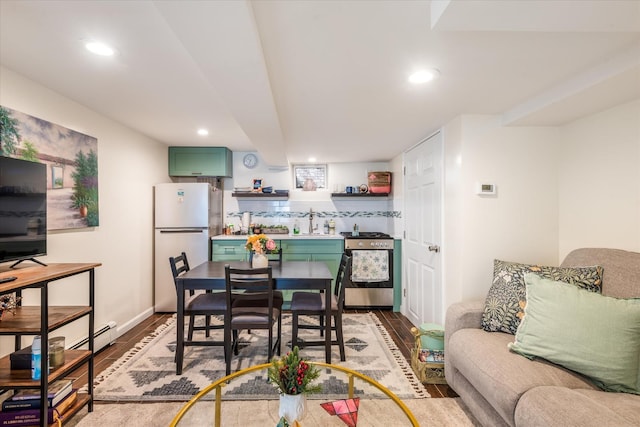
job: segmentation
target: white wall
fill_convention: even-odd
[[[561,129],[559,180],[559,223],[560,227],[559,250],[561,259],[571,250],[581,247],[609,247],[640,252],[640,99],[576,121]]]
[[[522,262],[552,264],[557,263],[558,221],[558,199],[557,176],[558,154],[558,129],[538,127],[503,128],[497,116],[462,116],[444,127],[445,155],[445,180],[444,199],[445,207],[443,249],[445,254],[444,269],[445,308],[455,301],[485,297],[491,283],[494,258]],[[474,187],[477,182],[497,185],[497,196],[477,196]]]
[[[640,252],[640,99],[558,127],[502,127],[497,116],[460,116],[443,127],[445,142],[443,268],[443,283],[445,291],[445,308],[457,301],[484,298],[491,284],[493,258],[557,266],[572,249],[583,247],[609,247]],[[497,185],[497,197],[481,197],[474,194],[474,184],[479,181]]]
[[[139,134],[5,68],[0,68],[0,105],[58,124],[97,138],[98,148],[100,226],[92,229],[53,231],[48,234],[48,255],[41,260],[47,263],[64,262],[99,262],[104,265],[96,269],[96,294],[95,325],[100,326],[111,320],[116,320],[120,334],[153,312],[153,185],[159,182],[170,182],[167,172],[167,149],[165,145]],[[50,285],[50,304],[87,304],[88,275],[84,274]],[[57,331],[70,343],[87,335],[83,321]],[[30,291],[25,294],[25,302],[36,304],[40,301],[37,293]],[[12,341],[3,336],[1,356],[12,350]]]
[[[374,231],[394,234],[394,217],[390,216],[394,209],[392,198],[370,199],[345,199],[331,198],[331,193],[343,191],[346,185],[355,187],[367,183],[367,171],[389,171],[391,166],[388,162],[352,163],[332,163],[327,165],[328,188],[314,191],[304,191],[293,188],[293,177],[291,168],[272,168],[264,163],[257,152],[259,164],[255,169],[248,169],[241,164],[245,152],[233,152],[233,178],[224,180],[224,200],[225,222],[231,222],[237,228],[240,223],[240,213],[247,211],[251,212],[253,222],[269,225],[286,225],[292,231],[294,222],[298,221],[302,232],[308,232],[308,213],[311,208],[316,215],[314,223],[321,231],[324,221],[333,218],[336,223],[336,232],[351,231],[356,222],[362,231]],[[253,178],[261,178],[264,186],[271,186],[275,189],[289,190],[289,196],[287,200],[244,199],[232,197],[231,193],[234,187],[251,187]],[[393,197],[398,189],[396,178],[398,176],[395,172],[392,179]]]

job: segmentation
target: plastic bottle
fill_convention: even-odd
[[[359,236],[359,228],[358,224],[354,224],[353,229],[353,231],[352,236],[356,237]]]
[[[329,234],[329,223],[326,219],[324,222],[324,234]]]
[[[293,234],[296,235],[300,233],[299,225],[297,219],[294,223]]]
[[[40,380],[41,376],[41,338],[39,335],[34,337],[32,345],[32,355],[31,362],[32,380]]]
[[[333,235],[334,233],[335,235],[335,222],[332,218],[329,222],[329,234]]]

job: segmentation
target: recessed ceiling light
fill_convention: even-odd
[[[439,70],[435,69],[426,69],[424,70],[420,70],[414,73],[409,76],[409,82],[415,84],[419,84],[428,82],[433,80],[439,76],[440,74]]]
[[[201,136],[206,136],[210,133],[209,132],[207,129],[201,128],[202,129],[198,129],[197,134]]]
[[[109,46],[103,43],[99,42],[92,41],[90,42],[86,42],[85,45],[86,49],[93,53],[97,55],[104,56],[111,56],[115,54],[115,50]]]
[[[314,157],[309,157],[308,160],[309,163],[314,163],[318,160]]]

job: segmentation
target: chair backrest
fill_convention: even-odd
[[[272,262],[277,262],[281,264],[282,260],[282,248],[278,248],[277,252],[265,254],[271,263]],[[252,262],[253,257],[254,253],[252,250],[249,254],[249,262]]]
[[[341,260],[338,271],[336,277],[336,282],[334,292],[337,298],[338,302],[339,309],[342,309],[344,305],[345,291],[345,278],[350,277],[351,273],[352,258],[345,254],[343,254]]]
[[[234,306],[265,308],[269,308],[269,318],[273,318],[273,296],[275,284],[272,277],[272,270],[270,266],[265,268],[253,269],[233,268],[229,265],[225,265],[226,296],[227,300],[227,307],[230,318],[233,316],[232,310]],[[249,309],[244,309],[243,315],[251,314]],[[263,315],[263,312],[256,311],[256,314]]]
[[[185,272],[189,271],[190,269],[186,254],[187,253],[183,252],[178,256],[174,257],[170,257],[169,260],[174,281],[177,290],[177,285],[176,281],[177,277]]]

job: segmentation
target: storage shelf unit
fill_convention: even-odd
[[[0,335],[13,335],[15,339],[15,350],[21,349],[21,336],[42,335],[42,373],[47,372],[48,360],[48,334],[53,331],[67,324],[84,317],[89,316],[88,326],[89,350],[65,350],[65,361],[63,365],[37,380],[31,380],[31,369],[19,370],[11,370],[10,355],[0,358],[0,392],[6,392],[13,389],[30,388],[39,388],[41,393],[41,427],[47,424],[47,392],[49,384],[66,376],[84,364],[88,365],[87,393],[79,394],[76,402],[61,418],[63,422],[71,417],[86,405],[89,405],[89,412],[93,411],[93,392],[94,362],[93,355],[95,276],[95,268],[100,266],[100,263],[68,263],[64,264],[50,264],[44,267],[39,266],[0,271],[0,277],[17,276],[16,281],[0,284],[0,295],[14,293],[21,297],[23,289],[40,289],[41,306],[18,306],[14,315],[6,314],[0,322]],[[89,273],[89,301],[87,306],[48,306],[49,283],[82,273]]]

